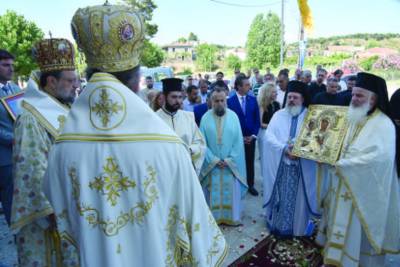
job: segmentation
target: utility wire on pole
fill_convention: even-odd
[[[280,67],[284,66],[283,65],[284,47],[284,33],[285,29],[284,24],[284,6],[285,0],[281,0],[281,39],[280,56]]]

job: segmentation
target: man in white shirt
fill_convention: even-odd
[[[196,86],[192,85],[186,89],[187,94],[187,98],[183,101],[183,110],[191,112],[193,112],[194,107],[199,104],[199,90]]]
[[[282,108],[285,101],[285,95],[287,87],[289,81],[288,76],[286,73],[281,73],[278,77],[277,82],[278,86],[277,95],[277,100],[280,104],[280,105]]]

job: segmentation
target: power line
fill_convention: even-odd
[[[277,1],[272,3],[260,5],[246,5],[234,3],[228,2],[217,0],[209,0],[216,3],[230,6],[241,7],[253,8],[256,7],[265,7],[270,6],[281,3],[281,1]]]

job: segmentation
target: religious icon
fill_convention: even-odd
[[[134,30],[132,25],[127,23],[127,24],[122,25],[120,29],[120,37],[122,41],[128,41],[132,39],[133,39],[134,35]]]
[[[296,156],[334,165],[338,159],[347,128],[347,120],[346,116],[348,107],[343,107],[324,105],[311,105],[309,108],[308,113],[305,119],[299,135],[295,143],[292,153]]]
[[[21,104],[24,94],[24,92],[19,92],[19,93],[1,98],[1,101],[5,108],[8,112],[14,121],[15,121],[17,117],[21,112]]]

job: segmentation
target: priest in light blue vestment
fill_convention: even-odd
[[[232,111],[226,108],[226,94],[224,90],[216,88],[211,95],[212,107],[203,117],[200,125],[200,129],[206,141],[207,147],[206,156],[200,174],[200,181],[208,204],[217,223],[231,225],[235,226],[240,224],[241,216],[241,202],[247,190],[245,160],[242,134],[239,120],[236,114]]]

